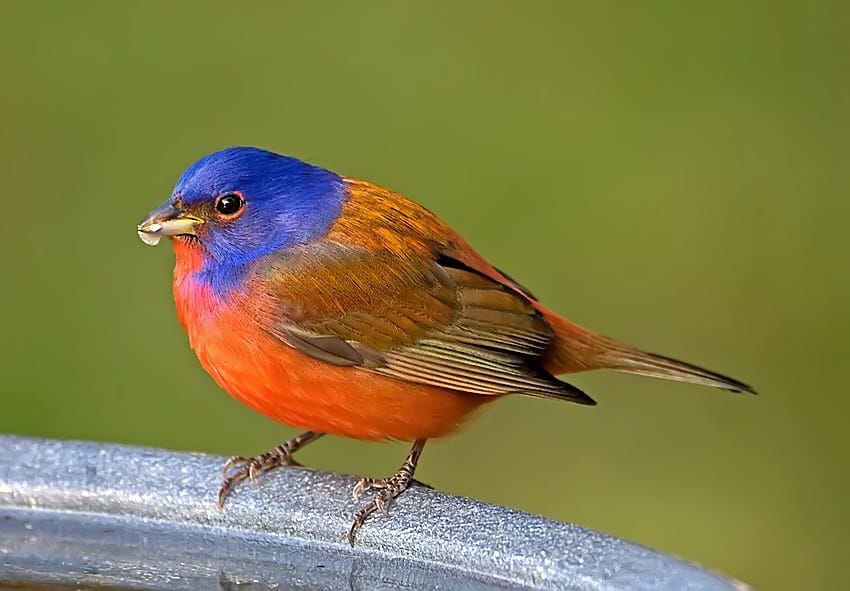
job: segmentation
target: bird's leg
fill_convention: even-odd
[[[256,484],[257,475],[280,466],[294,465],[301,466],[291,457],[295,452],[304,446],[322,437],[323,433],[308,431],[285,442],[274,449],[256,457],[234,456],[227,460],[223,467],[224,479],[218,494],[218,507],[222,508],[226,497],[235,485],[247,479]]]
[[[374,490],[376,492],[372,502],[360,509],[357,513],[348,534],[348,541],[353,547],[355,534],[371,514],[378,510],[387,516],[387,506],[390,501],[398,496],[408,488],[413,481],[413,476],[420,456],[425,444],[426,440],[422,439],[415,442],[401,467],[393,476],[383,479],[362,478],[355,486],[352,492],[356,500],[364,492]]]

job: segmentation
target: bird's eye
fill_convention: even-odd
[[[217,198],[214,205],[215,209],[220,215],[222,217],[231,218],[241,211],[244,205],[244,200],[242,196],[237,193],[227,193]]]

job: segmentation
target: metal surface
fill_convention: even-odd
[[[56,583],[154,589],[443,589],[696,590],[715,591],[745,588],[692,564],[625,541],[578,527],[416,486],[391,505],[391,518],[375,517],[359,533],[354,549],[344,539],[357,505],[351,498],[352,477],[298,468],[279,469],[262,477],[259,487],[240,486],[220,512],[215,505],[223,458],[107,444],[0,437],[0,582]]]

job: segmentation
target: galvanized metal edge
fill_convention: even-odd
[[[345,534],[358,504],[351,497],[354,477],[299,468],[280,469],[263,476],[260,486],[240,486],[221,512],[215,503],[223,457],[90,442],[43,440],[0,435],[0,580],[85,584],[154,589],[246,588],[283,589],[468,589],[505,588],[613,591],[636,590],[719,591],[747,588],[693,564],[635,544],[569,524],[416,486],[393,503],[390,518],[378,516],[359,532],[354,549],[345,541]]]

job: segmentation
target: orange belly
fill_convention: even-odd
[[[309,357],[252,328],[248,330],[242,321],[240,335],[226,329],[191,339],[193,347],[202,365],[223,389],[255,410],[279,422],[303,429],[363,439],[379,440],[384,439],[411,440],[443,436],[458,428],[469,414],[479,406],[496,397],[473,395],[400,381],[356,368],[335,366]]]
[[[193,349],[202,365],[220,387],[255,410],[281,423],[307,430],[369,440],[393,439],[409,441],[446,435],[457,429],[477,407],[498,397],[475,395],[396,380],[353,367],[341,367],[314,359],[289,347],[265,333],[254,323],[231,311],[218,311],[215,319],[192,313],[180,315]]]

